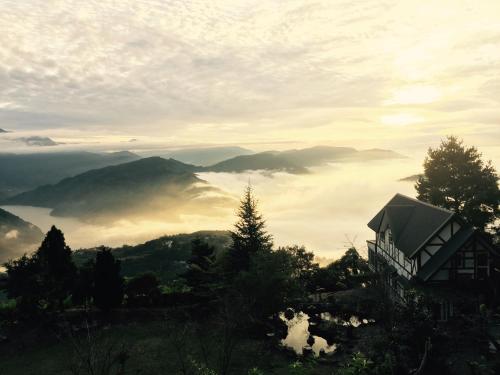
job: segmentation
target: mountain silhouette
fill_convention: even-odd
[[[0,265],[12,257],[16,257],[20,254],[32,251],[39,245],[43,238],[43,233],[38,227],[2,209],[0,209]]]

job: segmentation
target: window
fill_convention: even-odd
[[[476,275],[478,280],[482,280],[486,279],[489,275],[489,264],[488,253],[486,252],[481,252],[476,255]]]
[[[458,268],[464,268],[465,264],[464,253],[462,252],[458,252],[455,256],[455,267]]]
[[[380,242],[385,242],[385,231],[381,231],[379,235],[379,238]]]
[[[488,266],[488,254],[486,253],[478,253],[477,256],[477,266],[479,267],[483,267]]]

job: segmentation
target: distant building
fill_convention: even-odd
[[[453,315],[457,307],[456,296],[467,292],[473,296],[480,297],[474,290],[482,291],[481,298],[490,298],[496,291],[500,274],[496,266],[500,253],[481,233],[477,231],[454,212],[419,201],[397,193],[367,225],[375,232],[376,240],[368,242],[369,265],[372,270],[381,274],[391,296],[403,303],[407,300],[407,290],[414,287],[436,293],[439,297],[436,312],[440,319],[446,320]],[[484,303],[476,298],[477,302]]]

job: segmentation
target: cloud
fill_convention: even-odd
[[[16,239],[18,238],[19,232],[16,230],[9,230],[5,235],[5,239],[9,240]]]
[[[56,142],[50,138],[46,137],[35,136],[31,136],[29,137],[25,137],[17,138],[14,140],[19,141],[24,143],[28,146],[38,146],[45,147],[56,146],[62,143]]]
[[[251,0],[237,2],[225,0],[208,2],[200,0],[170,1],[145,0],[140,2],[103,0],[46,2],[20,2],[11,0],[0,3],[0,28],[10,31],[0,36],[0,112],[1,125],[19,130],[67,129],[111,135],[126,133],[130,138],[146,134],[169,137],[171,141],[189,143],[201,137],[220,141],[221,136],[236,143],[248,140],[257,143],[264,141],[318,139],[336,141],[338,136],[368,142],[382,142],[377,133],[379,117],[390,116],[393,93],[404,89],[408,94],[404,102],[427,112],[426,121],[466,120],[456,115],[464,109],[488,109],[495,105],[496,89],[481,88],[500,71],[500,27],[496,16],[500,11],[499,3],[493,0],[475,4],[462,0],[444,0],[438,4],[426,1],[364,0],[354,2],[341,0],[271,2]],[[433,103],[414,97],[414,87],[434,87],[440,94]],[[425,120],[406,130],[407,143],[425,127]],[[385,135],[400,144],[400,140],[389,131]],[[213,130],[211,124],[217,124],[224,132]]]

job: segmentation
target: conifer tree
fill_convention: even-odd
[[[36,262],[39,264],[42,292],[49,306],[56,306],[62,308],[63,302],[71,293],[76,273],[76,268],[72,259],[72,252],[65,242],[64,234],[54,226],[52,226],[35,255]]]
[[[234,229],[231,233],[232,241],[232,245],[229,252],[230,263],[233,272],[249,269],[250,255],[262,252],[268,252],[272,250],[273,245],[272,236],[267,233],[265,229],[265,223],[257,208],[257,203],[254,197],[251,186],[248,186],[240,203],[237,215],[239,219],[236,223]]]
[[[96,306],[102,310],[106,311],[120,306],[123,300],[124,294],[124,280],[121,274],[121,270],[120,261],[116,260],[110,249],[103,246],[99,250],[96,255],[94,274],[94,288],[93,299]]]

